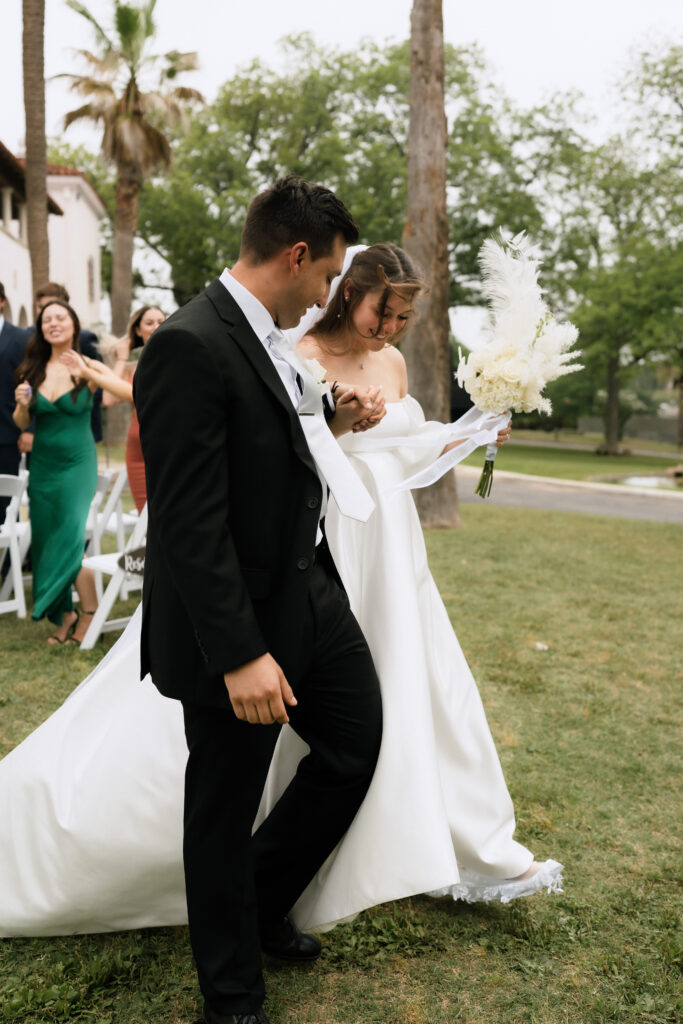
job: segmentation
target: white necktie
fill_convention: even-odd
[[[277,350],[278,356],[288,362],[304,382],[298,410],[301,426],[313,458],[329,487],[342,514],[360,521],[366,522],[374,509],[374,503],[369,493],[334,438],[324,417],[321,393],[317,383],[279,329],[275,327],[269,337],[273,348]]]

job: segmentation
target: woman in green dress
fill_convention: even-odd
[[[82,640],[97,605],[93,572],[82,567],[86,520],[97,482],[97,458],[90,423],[94,387],[74,378],[59,356],[72,349],[78,351],[80,327],[76,313],[63,301],[51,301],[39,314],[35,332],[28,342],[23,362],[17,367],[14,421],[24,431],[34,418],[35,435],[31,458],[29,486],[33,580],[33,620],[39,620],[46,616],[58,627],[47,643],[60,644],[71,638],[78,643]],[[72,600],[73,585],[79,594],[81,614],[75,611]]]

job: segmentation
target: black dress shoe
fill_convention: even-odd
[[[322,949],[320,941],[314,935],[301,932],[289,918],[286,917],[280,921],[263,926],[261,932],[261,947],[263,952],[278,959],[291,962],[316,960],[320,956]]]

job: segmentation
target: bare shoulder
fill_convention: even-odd
[[[314,336],[309,334],[304,336],[297,345],[297,350],[300,355],[306,358],[317,359],[322,355],[322,351],[317,341]]]
[[[399,381],[399,385],[400,397],[404,397],[408,392],[408,377],[405,359],[399,350],[394,346],[388,346],[385,350],[387,363],[392,369]]]
[[[383,351],[388,364],[397,370],[401,370],[407,373],[405,359],[399,350],[393,345],[387,345]]]

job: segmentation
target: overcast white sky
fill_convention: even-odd
[[[610,86],[627,61],[629,50],[648,41],[683,37],[683,4],[676,0],[535,0],[443,0],[446,38],[453,44],[479,43],[493,66],[499,82],[518,103],[529,106],[556,91],[574,88],[585,92],[591,106],[599,112],[606,130],[610,124]],[[186,79],[212,99],[218,86],[237,69],[255,57],[278,62],[277,41],[289,32],[310,31],[322,44],[351,49],[364,35],[381,42],[408,37],[411,0],[345,0],[339,3],[311,0],[157,0],[158,53],[173,48],[198,51],[202,70]],[[0,0],[2,52],[0,56],[0,139],[15,152],[22,148],[24,133],[21,64],[21,0]],[[60,0],[46,0],[46,75],[77,69],[71,49],[92,46],[92,33],[87,23]],[[78,102],[61,83],[50,83],[47,90],[47,126],[49,135],[61,135],[61,117]],[[87,6],[104,26],[108,25],[113,0],[86,0]],[[76,125],[64,137],[74,143],[85,139]]]

